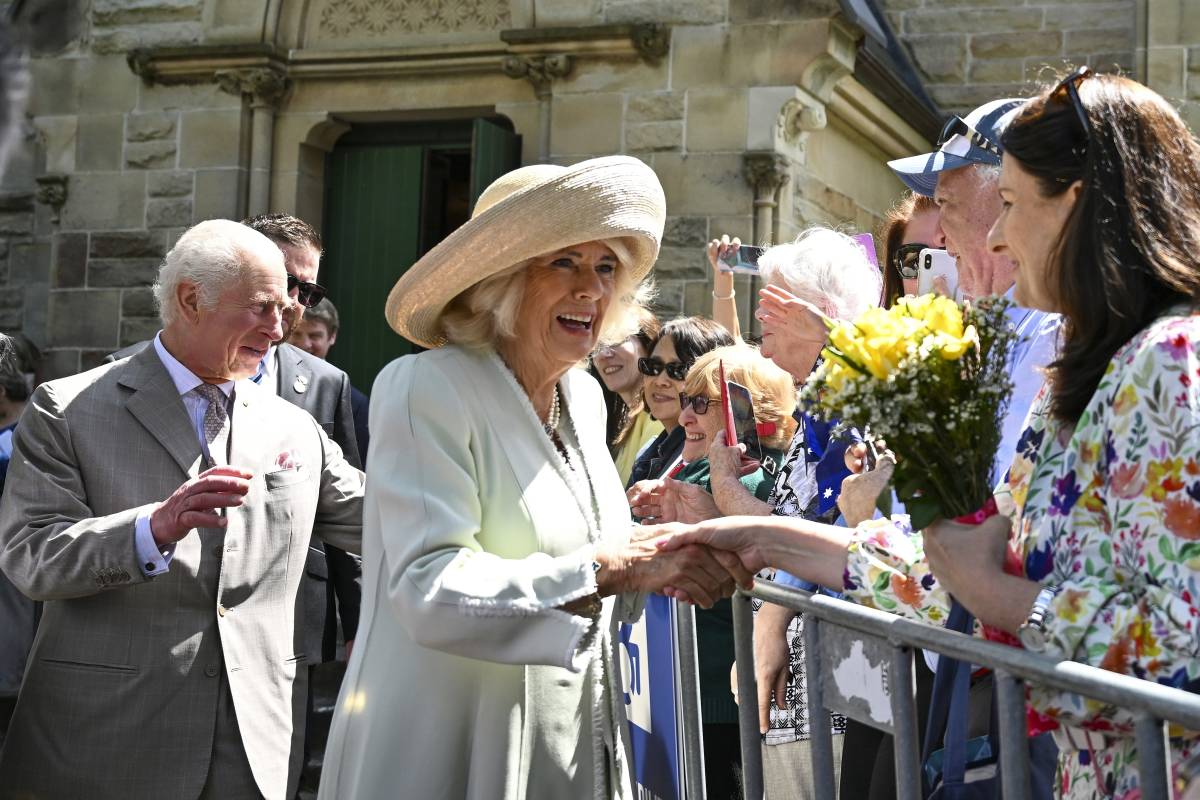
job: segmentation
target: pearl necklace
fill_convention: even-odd
[[[561,412],[559,392],[556,385],[550,409],[548,413],[546,422],[543,423],[544,430],[549,437],[555,438],[557,429],[559,425]]]

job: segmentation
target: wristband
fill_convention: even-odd
[[[716,294],[715,289],[712,293],[712,297],[716,300],[733,300],[736,296],[736,289],[731,289],[729,295],[725,296],[720,296]]]

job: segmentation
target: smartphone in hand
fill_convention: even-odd
[[[751,394],[748,388],[733,381],[726,381],[726,390],[735,433],[737,441],[745,445],[746,449],[745,458],[762,462],[763,454]]]
[[[918,284],[917,295],[923,295],[935,292],[935,281],[940,277],[944,279],[950,299],[957,299],[958,293],[958,273],[956,261],[945,250],[930,248],[920,250],[918,261]]]
[[[743,245],[735,250],[731,249],[720,257],[718,261],[718,267],[725,272],[758,275],[758,259],[765,248]]]

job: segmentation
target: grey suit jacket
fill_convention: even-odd
[[[307,411],[321,426],[329,437],[340,446],[347,461],[357,468],[362,468],[364,454],[359,453],[354,425],[349,378],[344,371],[292,345],[284,343],[278,346],[277,392],[279,397]],[[311,665],[334,659],[337,637],[337,620],[325,610],[333,604],[330,595],[336,595],[344,636],[348,641],[356,635],[361,606],[361,562],[335,547],[326,549],[319,540],[310,545],[306,567],[307,579],[302,588],[309,611],[304,651]],[[151,341],[143,341],[119,350],[105,358],[110,362],[133,356],[149,346]]]
[[[259,787],[267,798],[293,798],[299,776],[307,676],[303,644],[304,609],[298,595],[311,534],[355,552],[360,546],[362,476],[308,414],[249,383],[239,385],[232,414],[232,462],[255,475],[243,506],[231,511],[227,529],[195,530],[178,543],[169,572],[148,580],[141,571],[134,545],[134,519],[202,469],[200,444],[173,382],[152,347],[130,359],[40,386],[34,394],[19,425],[0,518],[0,567],[26,595],[47,602],[6,745],[0,756],[0,795],[60,798],[197,797],[207,775],[222,668],[236,708],[244,747]]]

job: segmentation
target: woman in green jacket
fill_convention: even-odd
[[[721,403],[720,368],[723,364],[726,379],[748,388],[752,399],[763,455],[758,469],[740,479],[750,492],[765,502],[772,489],[776,472],[797,425],[792,416],[797,400],[791,376],[747,343],[719,348],[700,357],[688,372],[680,400],[682,408],[679,421],[685,432],[683,463],[672,478],[710,491],[708,449],[718,432],[725,428]],[[741,770],[736,707],[730,690],[729,677],[734,654],[731,602],[727,599],[719,601],[710,609],[696,608],[696,621],[706,774],[707,797],[719,800],[741,796],[736,775]]]

